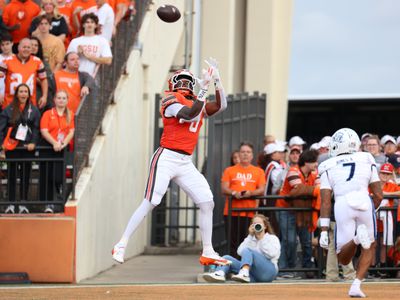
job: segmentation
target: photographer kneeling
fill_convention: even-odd
[[[232,261],[232,265],[218,266],[215,272],[203,274],[203,278],[209,282],[225,282],[227,274],[231,272],[237,274],[232,276],[232,280],[245,283],[254,282],[270,282],[275,279],[278,272],[278,267],[277,263],[280,255],[280,244],[279,240],[275,235],[267,217],[257,213],[253,218],[249,230],[249,234],[240,245],[236,252],[241,256],[241,260],[225,254],[224,258]]]

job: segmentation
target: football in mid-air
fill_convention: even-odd
[[[172,5],[161,5],[157,10],[157,14],[160,19],[165,22],[170,23],[176,22],[176,21],[180,19],[181,15],[180,11],[174,6]]]

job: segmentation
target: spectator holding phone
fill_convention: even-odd
[[[240,162],[233,166],[226,168],[224,171],[221,182],[221,190],[223,194],[227,196],[226,199],[224,211],[225,224],[228,225],[228,213],[229,197],[233,197],[232,204],[232,208],[256,208],[258,205],[258,200],[250,200],[249,198],[253,196],[259,196],[263,195],[265,187],[265,177],[262,169],[253,165],[252,166],[253,154],[253,144],[246,142],[240,144],[239,155]],[[246,236],[251,219],[254,215],[254,212],[232,212],[231,241],[230,254],[235,253],[240,243]],[[228,229],[225,225],[227,237],[228,235]]]
[[[232,280],[243,283],[256,282],[270,282],[274,280],[278,272],[278,261],[280,254],[280,244],[279,240],[275,235],[267,217],[257,213],[252,219],[251,223],[248,229],[248,235],[239,246],[237,252],[241,257],[241,261],[235,258],[225,254],[224,258],[229,259],[233,263],[230,265],[222,266],[218,266],[215,272],[210,273],[206,273],[202,276],[206,281],[220,283],[226,281],[226,274],[231,272],[236,274],[232,276]]]

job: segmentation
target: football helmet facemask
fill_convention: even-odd
[[[349,128],[342,128],[334,133],[331,139],[329,147],[329,153],[331,157],[337,156],[341,154],[348,154],[358,152],[361,144],[359,137],[355,131]]]
[[[196,83],[196,80],[193,74],[189,71],[185,69],[182,69],[177,71],[172,75],[168,81],[170,91],[174,91],[182,90],[190,92],[192,95],[194,92],[194,87]]]

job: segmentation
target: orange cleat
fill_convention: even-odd
[[[205,266],[212,265],[216,265],[221,266],[228,265],[232,264],[232,261],[231,261],[219,256],[218,254],[214,254],[209,256],[202,255],[199,260],[200,264],[204,265]]]

